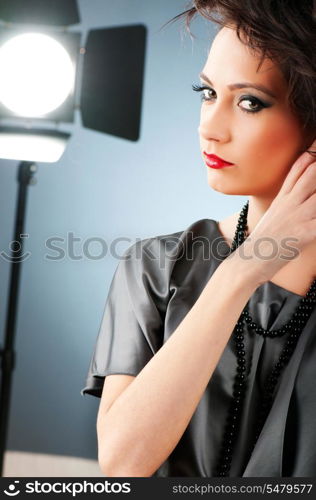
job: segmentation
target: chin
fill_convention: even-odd
[[[208,179],[208,184],[210,188],[214,190],[223,194],[232,195],[243,195],[248,196],[250,190],[245,187],[240,186],[236,185],[236,182],[221,180],[217,179],[218,180],[212,179]]]

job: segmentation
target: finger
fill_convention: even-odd
[[[283,183],[279,192],[281,195],[290,193],[296,184],[298,180],[309,165],[315,161],[315,158],[310,153],[306,151],[295,161],[287,175]]]
[[[314,161],[308,165],[304,172],[300,177],[296,183],[291,191],[291,196],[295,197],[296,203],[302,203],[314,193],[316,188],[316,162]]]
[[[308,219],[312,219],[316,218],[316,192],[312,192],[314,193],[306,199],[306,200],[302,205],[302,212],[304,216]]]

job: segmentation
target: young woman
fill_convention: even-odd
[[[312,0],[255,0],[245,3],[238,0],[196,0],[185,14],[188,24],[197,12],[220,25],[200,77],[202,81],[192,89],[201,93],[200,145],[210,187],[222,193],[248,196],[248,201],[242,210],[221,221],[201,219],[182,231],[146,239],[131,246],[118,266],[112,281],[101,327],[83,392],[101,397],[97,423],[99,462],[105,476],[199,476],[203,477],[316,476],[316,141],[316,28]]]

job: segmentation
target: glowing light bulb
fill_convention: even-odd
[[[0,100],[4,106],[17,115],[28,117],[40,117],[59,107],[65,100],[73,89],[75,72],[73,64],[68,53],[60,43],[51,37],[40,33],[28,33],[15,36],[5,43],[0,49],[0,66],[1,70],[0,87]]]

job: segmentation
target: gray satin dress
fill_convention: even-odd
[[[87,375],[86,384],[81,393],[100,397],[105,376],[109,374],[128,374],[136,376],[172,334],[196,301],[212,274],[229,253],[229,247],[219,230],[217,221],[210,219],[202,219],[190,225],[186,230],[137,241],[125,252],[117,267],[111,283],[99,332]],[[287,336],[274,338],[264,338],[245,327],[246,373],[248,382],[243,407],[241,421],[230,470],[230,477],[316,477],[316,308],[305,326],[290,360],[280,377],[274,402],[252,453],[253,430],[264,381],[277,360]],[[153,475],[157,477],[213,477],[232,393],[237,361],[232,334],[201,399],[184,433],[172,453]],[[257,323],[264,328],[278,329],[290,319],[301,297],[271,282],[266,282],[255,290],[248,303],[250,314]]]

